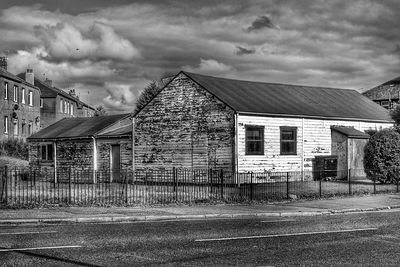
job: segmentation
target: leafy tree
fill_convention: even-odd
[[[95,116],[103,116],[107,115],[107,112],[103,106],[100,105],[95,108],[96,109],[95,112]]]
[[[383,183],[395,183],[400,176],[400,134],[394,128],[382,130],[373,135],[368,142],[365,148],[364,159],[364,166],[368,179],[375,179]]]
[[[153,81],[147,85],[142,92],[138,98],[136,103],[136,107],[134,111],[134,113],[135,113],[142,109],[146,104],[152,100],[154,96],[158,94],[162,88],[159,87],[156,81]]]
[[[391,118],[394,120],[396,125],[400,125],[400,105],[396,105],[394,109],[390,111]]]

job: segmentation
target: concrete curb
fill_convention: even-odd
[[[136,216],[113,216],[91,217],[56,218],[21,219],[10,219],[0,220],[0,225],[34,224],[63,224],[86,223],[101,223],[124,222],[133,222],[156,221],[179,220],[185,220],[231,218],[248,218],[271,217],[291,217],[314,216],[328,215],[352,213],[363,212],[369,212],[394,209],[399,209],[400,205],[393,206],[370,208],[365,208],[343,209],[339,210],[317,211],[277,212],[253,213],[220,214],[183,215],[158,215]]]

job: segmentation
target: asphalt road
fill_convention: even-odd
[[[307,217],[213,220],[151,222],[108,224],[44,225],[34,226],[0,226],[0,266],[7,266],[217,266],[281,266],[285,265],[316,266],[331,265],[338,266],[349,265],[376,266],[389,265],[398,266],[400,262],[400,211],[383,212]]]

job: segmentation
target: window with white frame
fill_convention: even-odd
[[[64,113],[67,113],[67,101],[64,100]]]
[[[14,102],[18,102],[18,86],[14,85],[13,90],[13,100]]]
[[[28,104],[31,106],[33,106],[33,91],[29,90],[28,93]]]
[[[9,95],[8,90],[8,82],[6,82],[4,83],[5,87],[5,91],[3,92],[5,92],[4,99],[6,99],[7,101],[8,97],[8,93]]]
[[[72,103],[71,105],[71,114],[73,117],[74,113],[74,107]]]
[[[18,136],[19,127],[19,123],[18,119],[13,119],[14,128],[12,129],[14,130],[13,133],[14,136]]]
[[[25,88],[22,88],[21,93],[21,103],[24,104],[25,104]]]
[[[60,101],[60,113],[63,113],[63,106],[64,102],[62,98]]]
[[[9,123],[8,116],[5,116],[4,119],[4,133],[8,134],[9,130]]]

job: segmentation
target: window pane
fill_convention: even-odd
[[[41,147],[41,154],[42,160],[46,160],[46,146],[44,145],[42,146]]]
[[[295,150],[295,143],[293,142],[282,142],[282,153],[293,153],[297,152]]]
[[[246,154],[249,155],[260,155],[264,154],[264,128],[262,127],[246,127]]]
[[[53,146],[54,145],[51,144],[47,145],[47,160],[53,160]]]
[[[294,130],[283,130],[282,133],[281,137],[283,141],[284,140],[294,140],[295,138]]]

